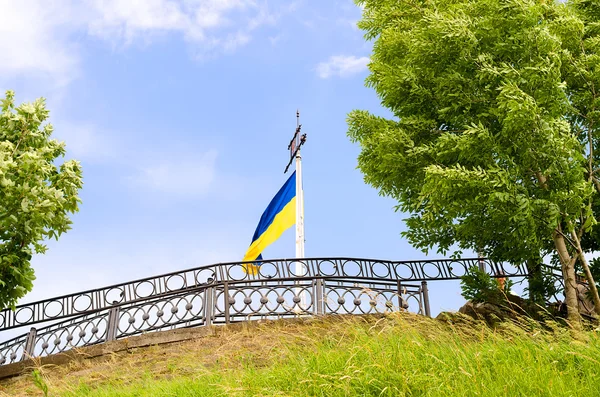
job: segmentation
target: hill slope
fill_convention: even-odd
[[[546,331],[533,324],[507,325],[493,331],[479,323],[465,320],[459,324],[451,324],[405,313],[379,317],[331,317],[302,321],[273,322],[246,326],[233,330],[224,329],[215,336],[121,353],[97,359],[86,360],[59,367],[38,367],[51,396],[300,396],[307,395],[340,396],[548,396],[597,395],[600,384],[600,340],[594,332],[583,333],[576,341],[562,328]],[[40,389],[34,385],[32,372],[0,382],[0,395],[21,396],[42,396]]]

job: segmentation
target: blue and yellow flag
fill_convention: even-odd
[[[252,242],[242,261],[247,261],[262,260],[261,254],[264,249],[279,238],[283,232],[295,224],[296,206],[296,171],[290,177],[272,200],[262,215],[253,237]],[[245,273],[254,275],[258,273],[259,264],[244,264],[243,266]]]

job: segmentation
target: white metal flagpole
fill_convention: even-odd
[[[300,136],[300,112],[296,110],[296,132],[293,139],[290,143],[290,147],[295,154],[296,160],[296,259],[304,259],[304,191],[302,188],[302,156],[299,151],[307,135]],[[300,307],[306,308],[306,291],[302,292],[301,286],[295,289],[295,295],[300,297]],[[305,266],[301,261],[297,260],[295,272],[297,277],[302,277],[305,273]]]
[[[299,111],[297,111],[297,128],[296,137],[298,146],[295,157],[296,177],[296,259],[301,259],[305,257],[305,252],[304,248],[305,244],[304,223],[304,202],[302,178],[302,171],[301,142],[300,132],[299,115]],[[306,291],[302,292],[300,288],[297,288],[295,294],[300,296],[301,301],[300,302],[301,307],[306,307]],[[297,276],[302,276],[305,272],[304,264],[297,260],[295,272]]]
[[[302,177],[302,162],[300,150],[297,151],[296,158],[296,229],[296,258],[304,258],[305,254],[304,249],[305,240],[304,235],[304,205],[303,200]],[[301,274],[302,270],[302,264],[297,263],[296,273]]]

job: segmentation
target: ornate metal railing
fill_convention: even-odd
[[[320,277],[335,277],[361,281],[378,281],[384,279],[406,282],[459,279],[471,266],[484,265],[492,275],[521,276],[527,275],[527,270],[522,266],[514,266],[478,258],[453,260],[449,259],[412,261],[391,261],[349,258],[312,258],[300,260],[292,259],[263,260],[258,275],[246,275],[242,269],[243,263],[238,262],[209,265],[134,281],[62,296],[17,306],[15,310],[4,310],[0,312],[0,331],[95,312],[117,305],[155,297],[166,296],[187,289],[201,287],[215,283],[243,281],[268,281],[289,279],[300,280],[308,280]],[[297,275],[296,268],[297,263],[301,264],[302,271]]]
[[[430,315],[427,281],[459,279],[472,266],[482,266],[494,276],[526,276],[526,269],[480,259],[405,261],[389,261],[348,258],[313,258],[309,259],[262,260],[258,275],[244,274],[241,262],[210,265],[63,296],[18,306],[15,311],[7,310],[0,312],[0,331],[43,323],[55,322],[40,328],[33,328],[27,333],[0,344],[0,364],[12,363],[29,357],[42,356],[65,351],[75,347],[97,344],[142,333],[168,329],[226,323],[257,319],[272,319],[303,315],[380,313],[408,308],[417,313]]]
[[[228,282],[190,289],[178,293],[115,306],[94,313],[86,314],[39,329],[32,328],[29,333],[0,344],[0,364],[12,363],[28,357],[44,356],[69,350],[75,347],[86,346],[144,333],[168,329],[230,323],[247,320],[268,319],[325,314],[360,314],[389,312],[411,307],[416,313],[429,315],[429,308],[426,282],[416,284],[406,284],[387,280],[361,283],[330,278],[316,278],[299,282],[279,279],[272,282]]]

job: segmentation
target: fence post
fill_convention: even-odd
[[[229,298],[230,300],[229,293],[228,282],[224,282],[224,292],[223,292],[225,320],[226,324],[230,324],[230,307]]]
[[[422,281],[421,286],[422,296],[424,303],[423,301],[426,316],[431,317],[429,301],[429,297],[427,283],[426,281]]]
[[[213,318],[214,312],[213,291],[215,289],[212,287],[207,287],[205,290],[205,325],[210,326],[208,325],[212,325]]]
[[[25,360],[29,358],[33,358],[34,356],[34,352],[36,336],[37,336],[37,331],[35,327],[32,327],[29,332],[26,339],[25,343],[24,350],[21,360]]]
[[[323,283],[322,279],[318,278],[315,281],[315,288],[313,298],[313,302],[314,308],[313,308],[315,315],[319,315],[323,314],[323,298],[324,300],[323,291],[324,293]]]
[[[116,340],[118,328],[119,318],[119,307],[114,307],[109,310],[108,316],[106,342],[112,341]]]
[[[478,266],[480,271],[484,272],[488,271],[486,269],[486,265],[483,257],[481,253],[478,253]]]
[[[404,300],[402,296],[402,287],[401,282],[399,279],[397,282],[397,290],[398,302],[398,307],[399,311],[403,311],[401,310],[405,309],[405,304]]]

